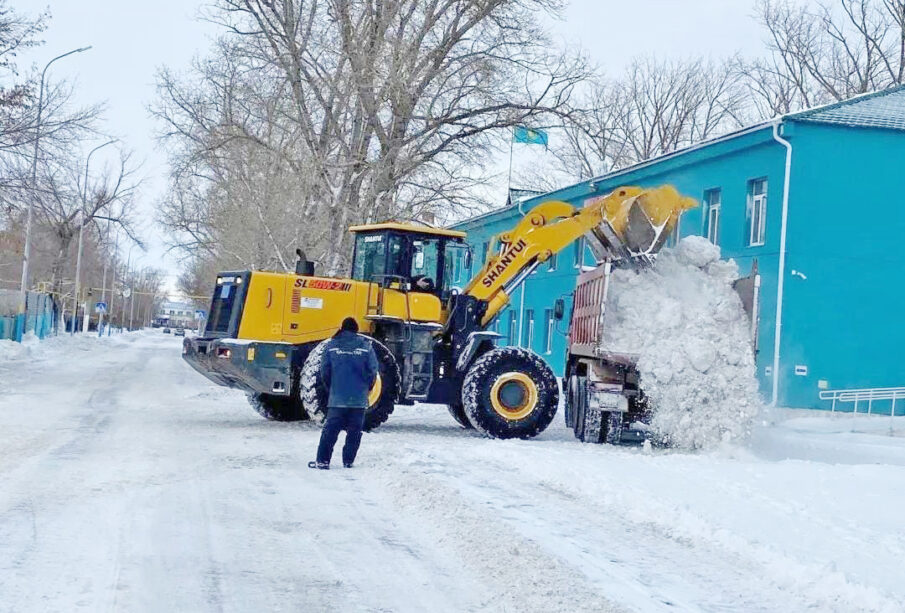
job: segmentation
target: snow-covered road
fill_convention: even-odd
[[[152,332],[102,339],[52,339],[16,357],[0,346],[0,611],[93,610],[256,611],[265,610],[332,611],[803,611],[905,610],[905,421],[779,413],[758,431],[749,448],[698,454],[581,445],[557,422],[533,441],[490,441],[457,428],[442,407],[399,407],[387,424],[365,438],[355,470],[309,471],[319,431],[308,425],[265,422],[252,411],[241,394],[211,385],[180,360],[180,339]]]

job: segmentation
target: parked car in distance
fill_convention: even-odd
[[[175,330],[175,336],[185,336],[185,329],[180,327]]]
[[[171,329],[168,327],[164,327],[163,332],[165,334],[167,334],[171,333]]]

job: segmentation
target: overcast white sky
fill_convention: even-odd
[[[93,50],[60,60],[51,70],[54,77],[76,78],[79,84],[78,97],[82,103],[106,102],[105,128],[144,160],[143,173],[145,181],[141,194],[143,229],[149,248],[138,265],[150,265],[168,270],[171,285],[179,267],[176,259],[165,254],[163,237],[153,221],[154,206],[163,196],[166,184],[166,158],[153,137],[155,126],[146,109],[155,96],[154,79],[156,69],[164,64],[176,69],[187,68],[193,56],[203,53],[217,32],[210,24],[197,20],[200,0],[50,0],[51,23],[44,37],[46,44],[22,57],[22,64],[34,63],[41,68],[48,59],[79,46],[92,45]],[[565,44],[582,48],[605,72],[616,73],[636,54],[680,57],[707,54],[717,57],[739,52],[749,56],[759,54],[763,48],[760,32],[750,17],[754,0],[572,0],[562,17],[551,26],[555,36]],[[34,0],[12,0],[18,11],[35,12],[42,5]],[[92,166],[102,163],[100,151],[92,160]]]

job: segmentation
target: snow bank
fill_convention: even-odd
[[[736,441],[749,436],[754,418],[762,408],[757,392],[754,357],[749,334],[749,322],[732,284],[739,276],[735,261],[721,261],[719,248],[701,237],[692,236],[681,240],[675,248],[663,250],[652,267],[639,273],[629,270],[617,270],[613,273],[610,298],[605,316],[603,345],[610,350],[638,354],[642,386],[650,400],[653,411],[652,428],[666,442],[675,446],[690,448],[712,447],[723,441]]]
[[[25,358],[28,353],[28,348],[22,344],[14,341],[4,339],[0,341],[0,362],[18,360]]]
[[[25,335],[21,343],[8,340],[0,340],[0,363],[7,362],[29,360],[38,360],[52,358],[59,356],[71,356],[78,352],[94,351],[100,344],[106,345],[113,344],[126,344],[134,342],[137,338],[147,332],[138,331],[130,333],[116,334],[109,336],[98,337],[96,332],[74,334],[64,333],[39,339],[32,331]]]

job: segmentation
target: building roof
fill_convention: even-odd
[[[776,117],[729,133],[706,140],[624,167],[610,171],[602,175],[537,196],[551,197],[582,185],[588,186],[589,192],[593,192],[598,184],[689,153],[767,129],[776,124],[786,121],[831,124],[856,127],[867,127],[898,130],[905,130],[905,84],[887,89],[858,96],[842,101]],[[458,227],[513,210],[522,204],[537,197],[531,196],[513,204],[507,201],[507,205],[456,223]]]
[[[509,191],[507,201],[507,206],[516,205],[522,202],[543,194],[545,192],[538,190],[529,189],[509,188]]]
[[[873,127],[900,130],[905,130],[905,84],[888,89],[862,95],[842,101],[787,115],[783,118],[798,121],[824,123],[860,127]]]

